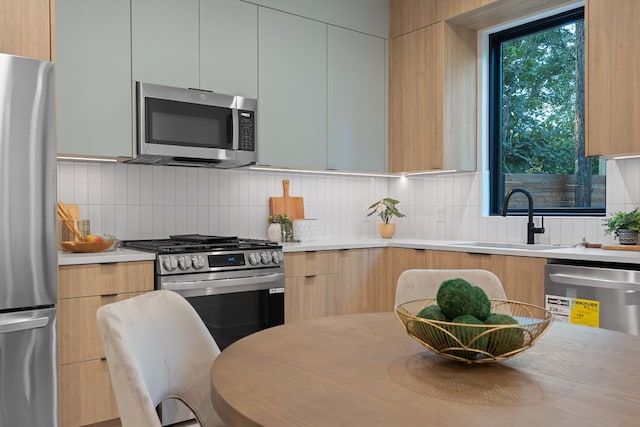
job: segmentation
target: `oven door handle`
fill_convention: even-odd
[[[173,282],[166,282],[161,284],[162,289],[170,290],[182,294],[187,294],[190,296],[219,294],[257,290],[267,289],[270,287],[283,287],[284,273],[274,273],[272,274],[231,278],[227,278],[208,280]]]

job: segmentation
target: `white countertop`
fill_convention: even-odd
[[[72,265],[89,264],[110,263],[136,261],[156,260],[156,255],[153,253],[134,250],[123,248],[117,248],[116,250],[112,251],[89,253],[73,253],[60,251],[58,255],[58,265]]]
[[[605,262],[640,264],[640,251],[605,250],[601,249],[580,247],[561,247],[543,250],[526,248],[519,249],[509,248],[492,248],[468,246],[464,246],[465,241],[414,239],[389,239],[375,238],[373,239],[332,239],[295,243],[284,243],[283,248],[284,253],[311,251],[345,249],[384,247],[392,247],[449,251],[472,253],[481,253],[544,258]]]
[[[592,248],[578,247],[561,247],[543,250],[526,248],[495,248],[464,246],[465,241],[414,239],[385,239],[379,238],[363,239],[354,238],[350,239],[327,239],[310,242],[290,243],[283,244],[283,253],[290,253],[312,251],[388,247],[441,250],[448,251],[505,255],[588,261],[640,264],[640,251],[605,250]],[[123,262],[132,261],[155,260],[155,254],[131,249],[119,248],[113,251],[94,253],[77,253],[59,252],[58,265],[68,265]]]

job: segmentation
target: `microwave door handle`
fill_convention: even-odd
[[[238,109],[235,105],[231,110],[232,114],[232,146],[234,151],[237,151],[239,148],[239,113]]]
[[[239,285],[246,286],[251,286],[275,283],[284,278],[283,273],[273,273],[273,274],[235,278],[220,279],[200,281],[187,281],[163,283],[161,288],[168,290],[179,291],[184,290],[205,289],[228,290]]]

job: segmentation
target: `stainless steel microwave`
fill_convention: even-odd
[[[207,90],[179,88],[136,82],[136,102],[137,156],[129,163],[135,163],[178,166],[198,166],[224,168],[239,167],[254,164],[257,160],[256,134],[255,133],[257,100],[248,98],[216,93]]]

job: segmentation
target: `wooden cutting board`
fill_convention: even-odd
[[[270,197],[269,201],[270,213],[271,215],[286,214],[290,220],[300,219],[304,219],[304,206],[303,197],[290,197],[289,192],[289,180],[282,180],[284,196],[282,197]]]
[[[606,250],[614,250],[633,251],[640,251],[640,245],[603,245],[602,244],[601,249]]]

